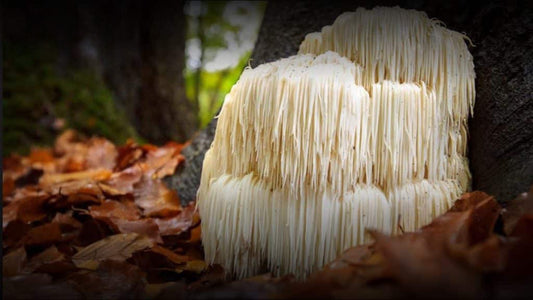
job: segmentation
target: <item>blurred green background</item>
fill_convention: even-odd
[[[3,47],[3,157],[13,152],[24,154],[33,146],[50,146],[60,132],[67,128],[72,128],[88,136],[100,135],[120,144],[131,138],[140,142],[155,142],[148,136],[142,136],[132,120],[127,117],[124,107],[117,103],[115,94],[103,75],[89,66],[62,67],[62,57],[60,49],[45,37],[22,41],[15,39],[4,39]],[[226,94],[238,79],[250,56],[257,36],[266,4],[265,2],[219,1],[191,1],[183,3],[183,11],[187,26],[176,30],[185,30],[185,43],[183,77],[186,97],[197,117],[197,123],[192,126],[198,130],[207,125],[220,108]]]

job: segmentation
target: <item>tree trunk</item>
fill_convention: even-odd
[[[474,3],[467,1],[440,1],[356,1],[349,3],[338,3],[311,1],[270,2],[267,7],[256,45],[251,60],[253,66],[296,54],[300,43],[307,33],[318,31],[324,26],[332,23],[343,11],[353,11],[359,6],[370,8],[378,5],[387,6],[399,5],[404,8],[412,8],[426,12],[430,18],[437,18],[444,22],[448,28],[461,32],[466,32],[477,46],[470,49],[474,57],[477,76],[476,85],[477,93],[474,117],[470,122],[471,130],[469,157],[473,174],[473,188],[483,190],[494,195],[501,201],[506,201],[526,190],[533,181],[533,103],[531,97],[533,90],[533,65],[531,28],[531,9],[523,7],[508,8],[504,9],[493,3]],[[168,180],[177,190],[183,202],[194,200],[199,185],[203,158],[212,141],[217,121],[213,120],[206,129],[195,138],[190,146],[183,151],[187,159],[184,167],[179,174]]]
[[[149,142],[162,143],[169,140],[184,141],[190,138],[197,128],[198,124],[197,112],[186,98],[183,72],[185,65],[185,40],[186,20],[183,9],[184,1],[140,0],[123,1],[115,0],[74,1],[62,0],[51,2],[28,0],[8,2],[4,12],[7,24],[6,33],[12,41],[23,42],[29,47],[43,41],[52,44],[58,51],[58,69],[64,71],[73,68],[91,69],[104,78],[107,85],[113,93],[117,106],[123,110],[140,135]]]
[[[163,143],[169,140],[184,141],[191,137],[198,125],[197,112],[190,101],[186,98],[183,73],[185,65],[185,35],[186,21],[183,9],[184,1],[99,1],[83,2],[81,10],[85,26],[85,38],[80,44],[84,46],[93,42],[98,56],[101,60],[101,71],[114,92],[119,104],[125,111],[139,133],[150,142]]]

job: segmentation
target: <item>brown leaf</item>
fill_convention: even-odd
[[[166,248],[161,246],[156,245],[150,249],[152,250],[150,251],[160,254],[164,256],[174,263],[177,264],[182,264],[186,262],[190,259],[188,256],[180,255]]]
[[[63,261],[65,258],[63,253],[59,252],[55,246],[51,246],[35,256],[31,258],[24,268],[26,272],[30,273],[43,266],[44,265],[51,265],[51,264]]]
[[[98,219],[113,219],[113,218],[125,220],[136,220],[140,218],[140,213],[134,203],[130,201],[126,201],[122,202],[111,200],[104,200],[101,205],[94,205],[89,207],[89,212],[92,217]]]
[[[54,161],[54,158],[51,150],[50,149],[42,148],[32,148],[29,157],[30,161],[32,164],[37,163],[49,163]]]
[[[444,249],[440,248],[434,248],[423,236],[414,234],[409,234],[396,238],[387,237],[381,234],[375,233],[376,245],[377,251],[383,255],[388,271],[397,282],[406,290],[421,297],[431,294],[436,295],[441,298],[458,297],[472,298],[479,294],[482,290],[481,281],[481,277],[468,268],[458,263],[445,254]]]
[[[138,183],[141,179],[143,175],[143,171],[141,167],[137,165],[135,165],[117,173],[113,173],[110,178],[103,183],[108,186],[114,190],[107,190],[109,192],[120,195],[134,192],[134,185]]]
[[[2,288],[4,299],[70,299],[86,299],[72,284],[62,281],[54,283],[52,281],[52,277],[47,274],[23,274],[25,275],[16,276],[8,278],[4,278]]]
[[[19,220],[16,220],[11,222],[4,228],[3,233],[2,241],[4,247],[17,247],[22,246],[24,241],[23,239],[27,233],[31,229],[31,225],[30,225]]]
[[[29,197],[25,199],[18,202],[17,218],[22,221],[28,223],[44,219],[47,215],[44,209],[45,202],[46,204],[50,198],[48,195],[42,195],[44,196]]]
[[[533,213],[527,213],[529,214],[525,214],[517,221],[516,225],[511,233],[511,236],[524,238],[528,240],[533,240]]]
[[[192,261],[187,261],[185,265],[179,266],[175,270],[179,272],[188,271],[200,274],[206,270],[207,266],[206,262],[202,260],[190,260]]]
[[[178,144],[174,143],[169,143],[163,147],[157,148],[147,152],[146,158],[143,165],[144,170],[147,177],[152,178],[162,178],[168,175],[173,175],[177,166],[180,162],[184,161],[184,157],[179,154],[181,150],[182,146]]]
[[[15,189],[15,182],[13,178],[4,176],[3,181],[3,188],[2,192],[3,198],[4,199],[10,195],[12,194]]]
[[[522,193],[517,197],[507,203],[505,208],[502,212],[502,216],[504,224],[504,231],[508,236],[512,233],[519,219],[525,214],[529,213],[533,213],[533,185],[528,192]]]
[[[86,299],[142,299],[145,287],[145,283],[143,274],[138,267],[124,262],[109,260],[103,260],[95,271],[80,271],[68,277],[68,282],[73,284],[82,292]]]
[[[174,217],[166,218],[158,218],[154,220],[158,224],[161,235],[177,235],[184,231],[188,229],[193,225],[193,221],[195,213],[195,205],[192,203],[185,207],[181,213]]]
[[[110,178],[112,173],[108,170],[104,169],[93,169],[91,170],[67,173],[46,174],[41,177],[40,181],[40,185],[47,186],[59,183],[63,183],[69,181],[89,180],[100,181],[106,180]]]
[[[101,168],[111,170],[115,167],[117,157],[118,153],[115,147],[111,142],[106,139],[102,138],[93,138],[89,140],[86,161],[86,165],[88,169],[96,169]]]
[[[2,216],[3,228],[5,229],[8,224],[13,221],[17,219],[19,203],[14,203],[13,204],[7,205],[2,208]]]
[[[27,164],[23,163],[23,158],[18,155],[14,154],[3,158],[3,179],[9,178],[14,181],[21,176],[27,173],[27,170],[31,167]]]
[[[54,152],[55,152],[60,155],[64,155],[71,151],[72,151],[72,145],[78,143],[79,141],[79,137],[77,133],[73,130],[69,129],[69,130],[64,131],[61,135],[57,137],[54,146]]]
[[[160,235],[158,226],[152,218],[146,218],[138,220],[132,220],[118,219],[116,218],[111,220],[117,228],[119,232],[124,233],[135,233],[146,236],[155,243],[164,243]]]
[[[47,223],[30,229],[26,235],[25,240],[25,245],[47,245],[52,244],[61,240],[62,234],[58,223]]]
[[[138,161],[142,157],[145,152],[144,150],[140,148],[137,144],[132,141],[134,140],[128,140],[124,146],[118,147],[117,151],[118,151],[117,163],[115,169],[116,170],[122,170],[132,165]]]
[[[43,186],[43,189],[51,194],[56,195],[61,195],[68,196],[75,195],[72,197],[76,197],[79,194],[84,194],[91,197],[98,199],[103,199],[103,194],[95,180],[89,179],[83,179],[79,180],[64,182],[48,185]],[[70,202],[74,203],[77,201],[73,198]]]
[[[26,261],[26,253],[25,248],[21,247],[14,250],[3,256],[3,265],[2,263],[3,271],[3,277],[9,277],[21,274],[23,273],[23,266]]]
[[[18,187],[22,187],[26,185],[34,185],[38,184],[39,181],[44,172],[40,169],[30,168],[27,173],[26,173],[15,180],[15,186]]]
[[[177,215],[182,210],[177,193],[173,190],[168,189],[164,183],[158,180],[153,180],[145,179],[136,186],[134,191],[135,201],[136,204],[143,209],[143,213],[145,216],[156,217],[165,217]]]
[[[114,233],[107,223],[103,221],[95,219],[90,219],[82,223],[82,227],[76,240],[75,241],[75,245],[80,246],[86,246],[102,239],[109,235],[111,235]]]
[[[4,199],[4,202],[13,203],[25,199],[29,197],[37,197],[45,195],[49,195],[48,193],[44,191],[40,188],[36,186],[23,186],[25,187],[20,187],[15,190],[13,194],[8,197]]]
[[[74,229],[78,229],[82,227],[82,223],[72,217],[72,212],[68,212],[66,213],[57,213],[52,221],[61,225],[61,229],[65,228],[65,230]]]
[[[111,236],[96,242],[86,247],[72,257],[72,260],[77,267],[89,269],[96,269],[100,262],[104,260],[112,260],[123,261],[132,256],[132,253],[152,246],[153,244],[149,238],[133,233],[128,233],[126,234],[119,234]]]

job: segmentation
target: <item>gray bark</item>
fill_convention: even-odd
[[[370,8],[377,5],[399,5],[405,8],[412,8],[425,11],[431,17],[437,18],[446,23],[448,28],[467,33],[472,39],[476,47],[470,49],[473,54],[477,75],[476,85],[477,93],[474,117],[470,122],[471,131],[469,156],[473,175],[473,188],[483,190],[494,195],[501,201],[505,201],[526,190],[533,181],[533,122],[532,80],[533,73],[531,9],[524,6],[506,7],[496,2],[479,4],[467,1],[443,1],[360,1],[336,3],[311,1],[272,2],[268,4],[255,48],[251,58],[253,66],[296,54],[300,43],[307,33],[320,30],[323,26],[333,23],[336,17],[345,11],[355,10],[359,6]],[[196,191],[199,186],[203,157],[213,138],[217,120],[213,120],[207,129],[198,135],[184,152],[187,159],[184,168],[168,181],[177,189],[182,201],[186,202],[195,200]]]

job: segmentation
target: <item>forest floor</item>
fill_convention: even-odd
[[[73,131],[67,131],[58,137],[53,148],[34,148],[28,156],[12,155],[3,159],[3,299],[106,299],[247,298],[404,298],[408,297],[433,298],[502,298],[533,295],[533,207],[533,188],[502,207],[493,197],[479,191],[464,194],[449,211],[418,231],[391,237],[371,230],[375,243],[349,249],[333,262],[304,281],[298,281],[292,276],[274,277],[270,273],[234,282],[226,277],[221,266],[208,266],[203,257],[200,220],[194,203],[182,207],[176,193],[165,185],[162,178],[173,174],[185,159],[180,153],[185,145],[171,142],[163,146],[138,145],[130,141],[120,147],[100,137],[85,138]]]

